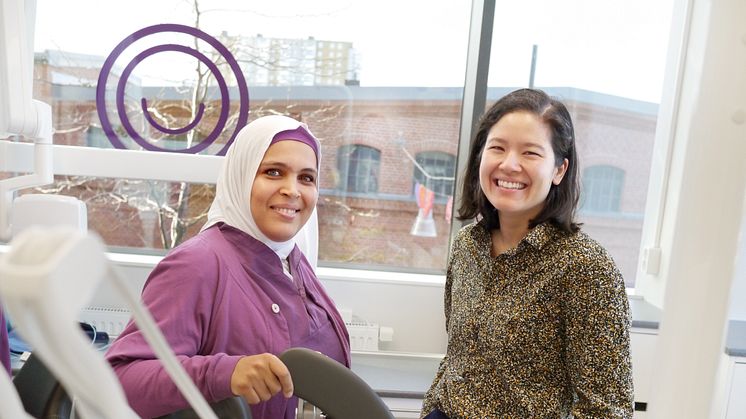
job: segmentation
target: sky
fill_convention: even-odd
[[[535,87],[568,86],[657,103],[663,87],[666,54],[674,0],[525,0],[521,1],[498,1],[495,14],[488,86],[526,86],[529,80],[532,46],[537,44]],[[302,1],[274,0],[260,3],[247,1],[200,0],[200,28],[214,37],[225,31],[232,35],[298,38],[352,42],[360,60],[361,69],[358,75],[362,86],[403,86],[446,87],[463,86],[466,61],[471,0],[400,0],[354,1],[350,0]],[[128,35],[141,28],[160,23],[176,23],[195,26],[195,15],[191,0],[130,0],[123,2],[84,0],[37,0],[35,51],[53,49],[105,56]],[[188,59],[175,59],[175,53],[171,53],[168,61],[181,64],[157,65],[155,56],[134,70],[145,72],[146,63],[176,80],[180,71],[191,70]],[[132,56],[144,48],[136,43],[126,49],[122,57]],[[163,37],[150,39],[154,43],[168,42]],[[190,40],[183,36],[181,42],[188,44]]]

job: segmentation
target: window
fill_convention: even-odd
[[[370,147],[361,145],[347,145],[340,148],[337,157],[337,164],[340,180],[340,185],[343,190],[348,192],[367,193],[374,193],[378,192],[378,182],[380,166],[380,151]]]
[[[455,155],[437,151],[427,151],[416,154],[415,160],[417,164],[414,169],[414,181],[420,184],[435,192],[436,199],[441,199],[452,195],[455,170]]]
[[[642,0],[632,0],[622,3],[611,0],[594,1],[569,0],[561,2],[545,1],[497,3],[494,16],[488,79],[487,106],[515,88],[530,87],[540,88],[563,102],[571,114],[575,129],[581,181],[585,188],[578,217],[584,231],[606,248],[615,260],[629,288],[634,286],[638,263],[657,120],[666,60],[673,1],[668,0],[652,3]],[[615,167],[597,165],[612,161]],[[643,19],[632,18],[645,10]],[[636,65],[642,59],[647,64],[643,67]]]
[[[612,166],[600,165],[586,168],[583,172],[582,179],[581,204],[581,210],[598,213],[615,213],[620,211],[620,204],[624,179],[624,170]]]
[[[196,234],[205,219],[211,187],[205,177],[190,178],[192,172],[212,173],[215,159],[169,159],[166,153],[153,153],[165,163],[132,161],[126,166],[111,154],[102,166],[93,167],[93,160],[85,157],[86,148],[115,148],[110,139],[114,136],[128,149],[185,149],[213,136],[213,142],[199,153],[217,154],[240,126],[264,114],[287,114],[302,120],[322,142],[319,204],[320,264],[343,263],[347,266],[442,272],[447,260],[449,234],[430,239],[425,248],[409,231],[418,209],[412,195],[412,169],[396,151],[400,131],[413,143],[440,137],[443,151],[456,155],[471,8],[469,2],[453,2],[431,9],[426,1],[370,3],[360,2],[341,8],[336,1],[297,4],[292,15],[272,2],[259,2],[225,8],[213,0],[204,0],[196,10],[190,2],[167,0],[154,6],[143,1],[111,7],[80,2],[79,7],[61,7],[56,1],[38,0],[35,30],[35,97],[53,107],[56,145],[69,145],[76,161],[92,165],[57,174],[58,184],[22,193],[60,190],[77,196],[89,205],[89,225],[112,247],[137,253],[158,253]],[[210,42],[182,33],[153,33],[135,40],[130,36],[154,24],[166,22],[196,28],[219,41],[239,63],[237,72]],[[133,41],[123,47],[110,69],[103,102],[97,103],[97,84],[102,69],[116,47],[127,40]],[[433,210],[439,232],[447,232],[445,205],[437,202]],[[239,78],[247,80],[249,104],[242,108]],[[427,28],[411,32],[412,17],[433,23]],[[413,54],[412,45],[432,48],[433,53]],[[183,233],[172,238],[167,234],[175,224]],[[161,175],[144,174],[147,168],[161,168]],[[377,24],[385,18],[388,30],[381,34]],[[215,64],[225,86],[215,76],[216,72],[205,60]],[[163,45],[180,45],[182,50],[163,50]],[[131,228],[131,241],[118,233]],[[399,11],[393,18],[384,12],[394,7]],[[448,67],[441,65],[444,54],[451,59]],[[130,130],[143,138],[132,140]],[[388,66],[393,58],[402,66]],[[147,179],[118,181],[143,176]],[[374,122],[365,118],[376,114]]]
[[[439,178],[461,171],[453,157],[459,155],[460,120],[464,90],[469,35],[471,2],[445,2],[434,8],[423,0],[404,2],[353,2],[341,9],[335,1],[299,2],[291,15],[273,2],[252,2],[250,8],[238,3],[227,9],[212,0],[201,1],[199,9],[211,11],[198,16],[189,1],[107,3],[38,1],[35,31],[35,97],[53,106],[56,145],[110,148],[109,135],[116,134],[127,148],[144,149],[147,143],[162,149],[182,148],[211,136],[220,121],[222,131],[202,153],[217,154],[240,126],[259,116],[277,113],[298,116],[322,141],[319,206],[320,263],[362,267],[443,272],[447,259],[450,236],[445,203],[436,201],[433,212],[439,236],[425,244],[408,233],[418,210],[412,196],[413,179],[421,180],[400,148],[422,152],[412,157]],[[530,84],[564,100],[575,120],[581,164],[615,157],[614,164],[624,171],[625,195],[613,217],[592,218],[582,213],[584,228],[613,254],[628,281],[634,281],[663,73],[672,0],[614,2],[610,0],[557,2],[539,0],[496,4],[488,86],[478,86],[489,104],[513,89]],[[145,185],[131,190],[96,178],[97,192],[82,187],[74,189],[84,201],[96,203],[96,213],[89,213],[89,224],[114,228],[117,222],[139,217],[141,244],[124,243],[101,227],[99,233],[108,244],[128,246],[137,254],[164,250],[151,231],[168,231],[150,207],[119,193],[144,198]],[[205,220],[204,202],[183,191],[182,180],[204,186],[208,179],[189,180],[190,171],[202,171],[216,159],[204,158],[160,165],[185,177],[158,177],[157,197],[170,199],[169,207],[188,227],[185,239]],[[240,71],[227,71],[226,62],[203,42],[185,34],[148,36],[128,45],[111,68],[104,106],[96,104],[96,84],[104,63],[120,42],[146,27],[163,21],[193,27],[221,41],[238,63]],[[214,76],[196,76],[198,57],[171,50],[134,58],[163,44],[196,48],[221,71],[230,98],[225,102]],[[108,165],[136,178],[144,166],[137,163],[124,167],[114,158]],[[127,116],[144,141],[132,141],[120,121]],[[457,186],[443,178],[428,187],[448,195]],[[250,103],[241,109],[238,80],[246,78]],[[189,132],[183,132],[199,115],[195,96],[205,105],[199,124]],[[314,56],[291,52],[300,45],[314,45]],[[102,106],[112,126],[106,134],[98,111]],[[116,84],[130,64],[134,65],[125,83]],[[105,176],[83,171],[58,175]],[[123,86],[122,103],[116,102],[116,87]],[[412,32],[411,20],[428,23]],[[535,66],[531,66],[533,45],[537,45]],[[386,31],[380,32],[379,21],[387,21]],[[339,51],[335,59],[324,52]],[[396,7],[395,17],[384,13]],[[544,11],[537,21],[535,9]],[[75,161],[85,161],[82,151]]]

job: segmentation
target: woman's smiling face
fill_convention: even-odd
[[[525,111],[516,111],[504,115],[489,131],[481,158],[479,172],[480,187],[489,201],[497,210],[501,221],[515,220],[527,223],[538,215],[543,208],[551,186],[560,184],[568,165],[566,158],[559,167],[555,165],[555,156],[552,145],[550,128],[535,114]]]
[[[252,187],[250,201],[251,214],[258,228],[272,241],[283,242],[292,239],[309,219],[318,200],[317,169],[317,160],[313,149],[304,143],[292,140],[284,140],[272,144],[267,150],[257,172]]]

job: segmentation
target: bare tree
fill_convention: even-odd
[[[204,223],[209,205],[214,195],[214,186],[185,183],[122,179],[95,179],[79,177],[59,177],[54,185],[36,189],[41,192],[66,194],[76,196],[86,202],[89,208],[89,223],[112,245],[173,248],[196,231],[196,227]],[[148,115],[166,129],[177,129],[191,123],[204,105],[203,118],[214,118],[220,111],[221,101],[211,97],[216,90],[216,81],[210,69],[197,59],[193,79],[182,81],[182,86],[162,89],[175,89],[184,95],[185,99],[148,98]],[[57,107],[55,126],[55,143],[100,146],[108,142],[97,118],[94,103],[55,103],[50,96],[49,101]],[[298,106],[280,98],[251,103],[251,115],[286,114],[319,126],[324,126],[349,111],[349,104],[323,104],[313,108]],[[144,135],[151,142],[164,148],[170,143],[179,142],[179,148],[189,148],[199,143],[206,135],[197,127],[178,138],[150,127],[143,120],[140,103],[128,105],[127,117],[142,124]],[[238,59],[242,66],[256,65],[275,70],[287,70],[280,61],[269,62],[245,53],[248,48],[239,36],[223,40],[224,44]],[[95,88],[96,72],[89,68],[77,67],[72,53],[69,66],[65,66],[65,73],[78,78],[82,87]],[[201,52],[220,68],[227,68],[226,58],[195,38],[193,47]],[[233,111],[226,122],[224,133],[218,140],[224,143],[233,131],[240,128],[236,126],[240,115]],[[194,16],[193,27],[200,29],[203,11],[199,0],[191,0]],[[38,87],[45,89],[44,82],[51,86],[50,75],[37,73]]]

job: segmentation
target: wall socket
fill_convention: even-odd
[[[106,332],[113,341],[124,329],[131,318],[131,313],[128,309],[99,307],[87,307],[80,310],[78,320],[90,324],[99,331]],[[367,351],[379,351],[379,341],[391,341],[393,330],[387,327],[381,327],[377,324],[373,324],[362,321],[358,321],[352,320],[348,317],[345,323],[350,336],[350,345],[352,350]]]
[[[350,350],[369,351],[379,351],[379,326],[376,324],[370,324],[363,322],[344,322],[347,328],[350,336]]]
[[[106,332],[112,340],[118,336],[124,329],[131,317],[131,312],[125,309],[98,307],[87,307],[80,310],[79,315],[79,321],[87,323],[96,328],[96,330]]]

